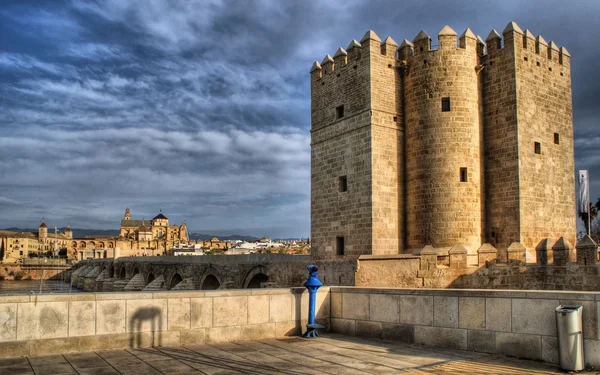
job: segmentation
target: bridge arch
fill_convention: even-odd
[[[215,290],[220,288],[222,284],[222,279],[214,269],[210,268],[203,274],[200,283],[200,290]]]
[[[267,267],[260,265],[253,268],[249,271],[244,279],[243,286],[244,289],[249,288],[261,288],[261,283],[270,281],[269,280]]]
[[[175,273],[171,278],[168,285],[169,285],[168,290],[170,290],[172,289],[183,280],[183,278],[179,273]]]
[[[125,265],[120,266],[119,277],[120,280],[124,280],[126,277],[126,270]]]
[[[145,285],[149,285],[153,280],[154,282],[155,277],[153,273],[151,271],[147,276]]]

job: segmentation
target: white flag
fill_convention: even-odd
[[[589,213],[589,195],[588,174],[588,170],[579,170],[579,213]]]

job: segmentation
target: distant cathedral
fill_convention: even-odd
[[[167,217],[163,215],[161,209],[160,213],[151,220],[132,220],[130,209],[126,208],[124,217],[121,221],[120,231],[119,236],[130,240],[139,241],[170,240],[168,241],[188,241],[186,223],[184,222],[180,225],[169,225],[169,221]]]

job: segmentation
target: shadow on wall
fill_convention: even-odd
[[[132,334],[130,335],[129,342],[129,348],[137,348],[145,346],[162,346],[162,315],[161,310],[155,307],[149,307],[147,308],[140,308],[132,315],[129,322],[129,326]],[[144,328],[148,327],[150,327],[149,331],[151,334],[151,340],[150,345],[144,345],[143,338]]]

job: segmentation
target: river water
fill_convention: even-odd
[[[41,294],[46,294],[69,293],[82,293],[82,291],[70,285],[70,284],[62,281],[46,280],[26,280],[14,281],[0,280],[0,296],[5,295]]]

